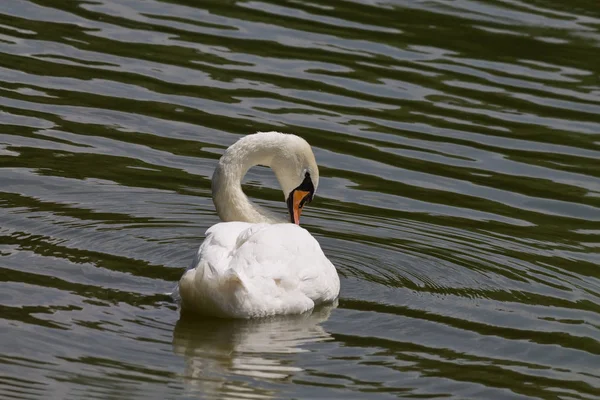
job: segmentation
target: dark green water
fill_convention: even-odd
[[[476,399],[598,399],[600,390],[600,6],[596,0],[378,1],[306,1],[4,0],[0,6],[0,397],[26,399],[280,399],[389,399],[398,397]],[[210,177],[220,153],[240,136],[260,130],[276,130],[300,134],[313,145],[322,176],[317,197],[303,215],[304,225],[315,235],[343,278],[339,304],[307,316],[261,321],[180,320],[170,293],[210,226],[218,221],[210,197]],[[269,169],[257,169],[250,172],[245,189],[258,203],[286,212],[276,181]]]

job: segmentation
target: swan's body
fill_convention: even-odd
[[[311,149],[307,142],[296,136],[273,132],[267,132],[246,136],[230,147],[221,158],[213,176],[212,186],[213,198],[217,212],[223,221],[208,229],[206,239],[200,247],[192,264],[179,281],[179,291],[182,309],[219,317],[249,318],[283,314],[299,314],[310,310],[317,304],[335,300],[339,293],[340,283],[335,267],[324,255],[318,243],[309,232],[297,225],[303,205],[311,200],[318,183],[318,169]],[[241,180],[249,168],[258,164],[272,167],[284,192],[293,224],[277,218],[249,201],[241,189]]]

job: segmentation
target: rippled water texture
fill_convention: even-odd
[[[314,1],[70,0],[4,0],[0,10],[0,398],[40,399],[295,398],[368,399],[453,397],[459,399],[598,399],[600,390],[600,8],[595,0]],[[315,235],[342,277],[340,304],[298,317],[248,322],[181,318],[169,295],[210,226],[218,221],[210,196],[210,178],[218,156],[239,137],[264,129],[298,133],[313,144],[322,175],[316,199],[302,216],[305,226]],[[281,193],[271,170],[256,167],[246,176],[245,191],[261,204],[285,214]]]

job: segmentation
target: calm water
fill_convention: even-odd
[[[7,0],[0,5],[0,397],[31,399],[157,399],[190,398],[213,399],[387,399],[399,397],[477,399],[596,399],[600,394],[600,8],[595,0],[318,1],[60,0]],[[340,304],[300,317],[253,322],[181,319],[169,295],[200,243],[207,228],[218,221],[210,197],[210,178],[218,156],[240,136],[262,129],[299,133],[313,145],[322,174],[317,198],[303,214],[304,225],[315,235],[343,278]],[[248,174],[245,189],[261,205],[286,212],[273,172],[259,167]]]

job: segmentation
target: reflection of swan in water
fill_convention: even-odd
[[[329,340],[332,336],[324,330],[320,324],[329,318],[331,310],[335,305],[330,305],[317,309],[312,313],[294,316],[249,320],[198,319],[197,316],[182,316],[174,328],[173,349],[175,353],[183,356],[186,362],[185,379],[191,390],[200,392],[203,398],[231,399],[236,398],[271,398],[276,396],[272,389],[262,388],[248,379],[273,381],[287,378],[302,369],[294,365],[292,354],[308,351],[300,346],[308,343]]]

